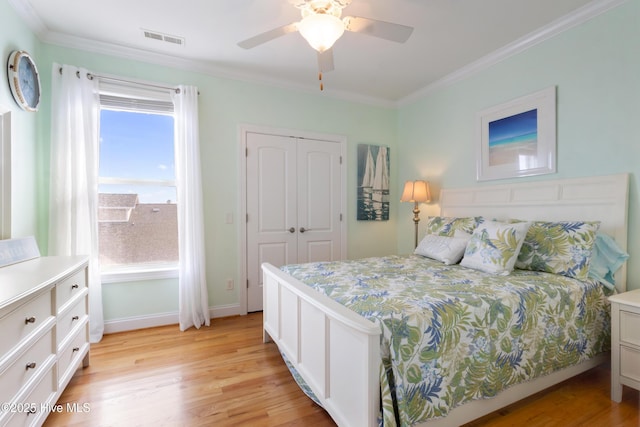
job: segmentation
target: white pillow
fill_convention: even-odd
[[[455,264],[459,262],[463,255],[468,242],[471,238],[470,234],[456,230],[453,237],[434,235],[436,234],[427,234],[418,245],[414,252],[415,254],[431,258],[442,262],[447,265]]]
[[[530,226],[530,222],[506,223],[490,221],[478,226],[475,230],[471,239],[467,245],[461,265],[467,267],[498,275],[508,275],[513,269],[525,237]]]

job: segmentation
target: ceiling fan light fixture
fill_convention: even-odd
[[[313,48],[319,52],[323,52],[331,48],[335,42],[341,37],[344,32],[344,22],[338,17],[331,14],[310,14],[302,19],[298,24],[298,29],[301,34],[310,45]]]

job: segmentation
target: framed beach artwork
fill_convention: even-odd
[[[390,167],[389,152],[389,148],[385,146],[372,145],[366,144],[358,144],[357,149],[357,180],[358,184],[357,193],[357,220],[364,220],[383,221],[389,219],[389,173]]]
[[[477,114],[477,135],[476,145],[477,181],[510,178],[556,173],[556,88],[554,86],[540,91],[482,111]]]

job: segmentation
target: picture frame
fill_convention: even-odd
[[[362,221],[385,221],[389,220],[390,201],[389,196],[390,182],[389,184],[390,170],[390,152],[389,147],[381,145],[363,144],[358,144],[357,149],[357,220]]]
[[[40,254],[38,246],[34,236],[28,236],[28,237],[0,240],[0,268],[10,265],[40,257]]]
[[[478,181],[512,178],[556,173],[556,86],[545,89],[481,111],[477,113],[476,164]]]
[[[11,238],[11,110],[0,105],[0,240]]]

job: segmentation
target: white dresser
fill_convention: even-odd
[[[87,257],[62,257],[43,257],[0,268],[0,426],[37,426],[41,425],[80,364],[89,366],[89,325],[88,312]]]
[[[612,357],[611,364],[611,399],[616,402],[620,402],[622,398],[622,390],[624,385],[640,390],[640,289],[615,295],[610,297],[612,330],[611,343],[612,347],[611,352]]]

